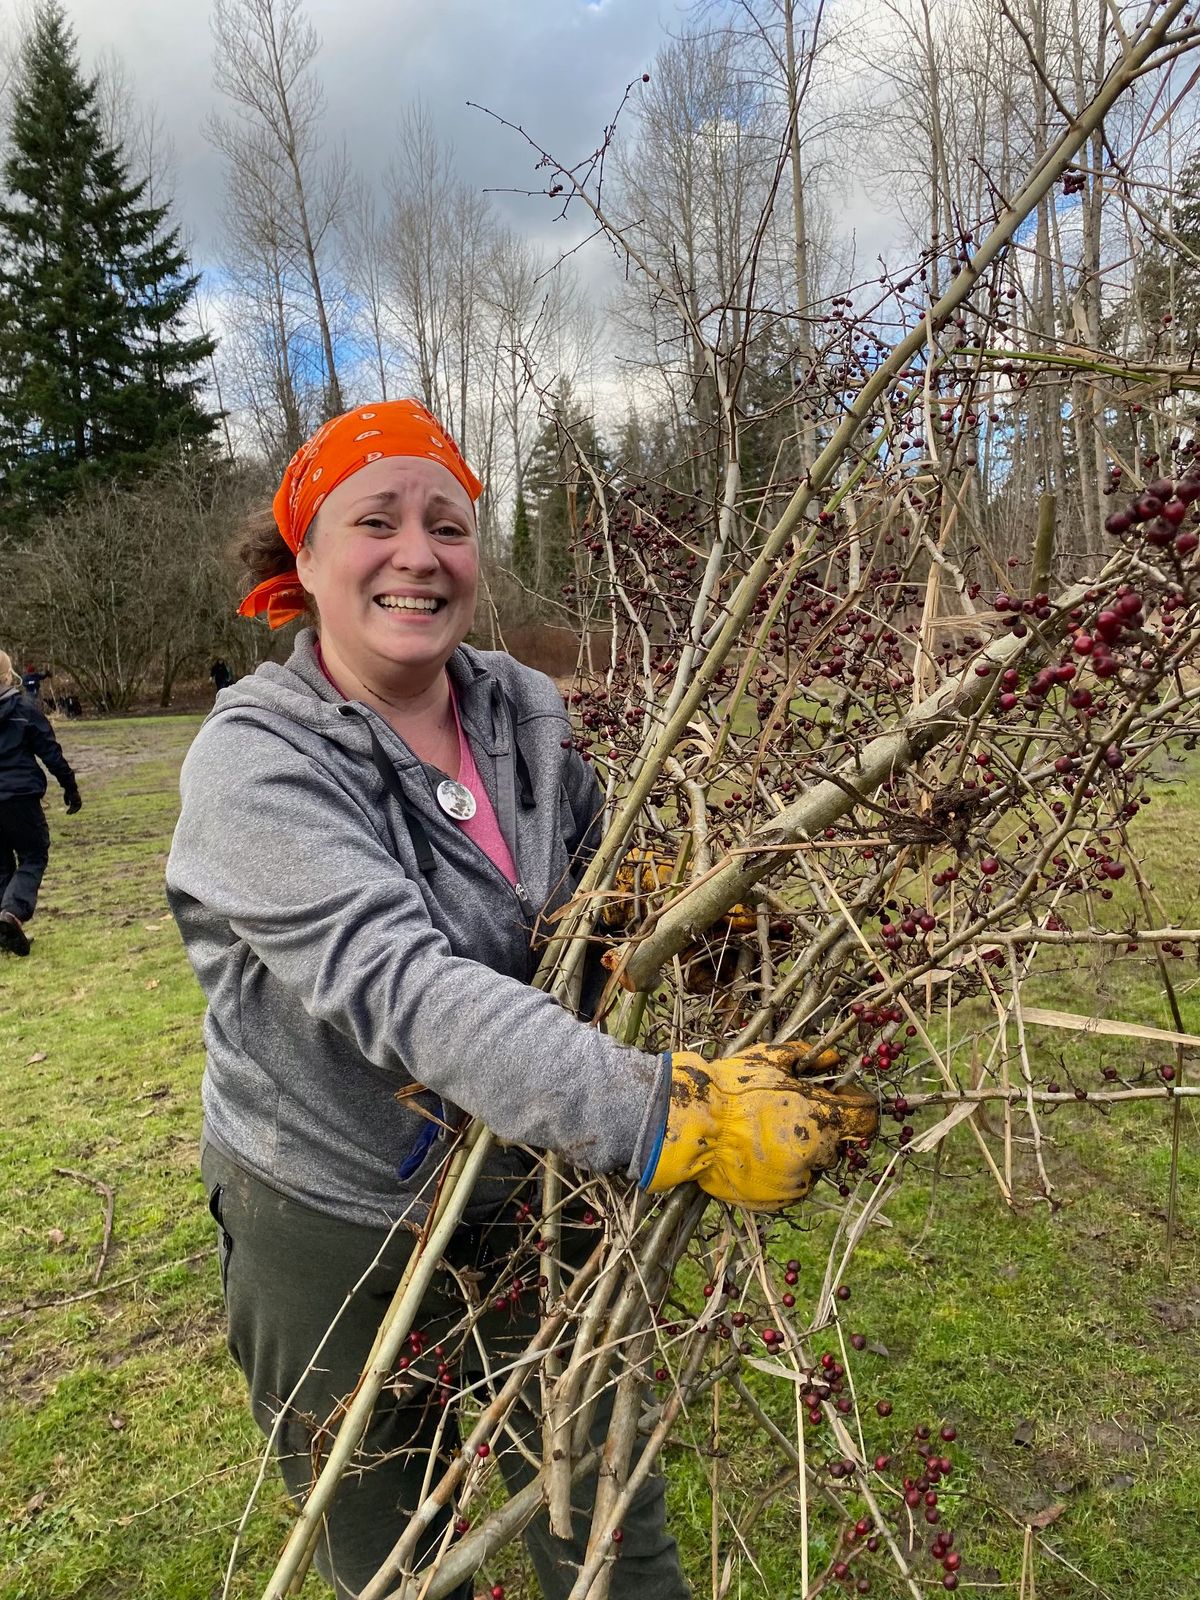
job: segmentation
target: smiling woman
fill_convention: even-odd
[[[345,1598],[374,1575],[422,1494],[426,1452],[455,1448],[446,1413],[456,1373],[506,1372],[539,1324],[535,1306],[495,1295],[538,1195],[536,1157],[515,1145],[553,1150],[593,1172],[623,1171],[655,1191],[693,1180],[734,1204],[771,1209],[802,1197],[845,1142],[873,1132],[875,1104],[801,1086],[792,1074],[803,1046],[767,1047],[732,1059],[646,1055],[581,1022],[532,985],[539,934],[571,896],[596,841],[600,796],[552,681],[504,655],[467,646],[479,571],[474,505],[482,486],[426,409],[409,400],[369,406],[330,421],[291,461],[273,504],[275,539],[247,543],[258,582],[241,609],[279,624],[308,612],[318,625],[300,632],[292,656],[223,691],[183,766],[181,814],[167,870],[170,902],[207,1001],[202,1167],[219,1236],[231,1350],[246,1376],[257,1421],[275,1437],[288,1490],[303,1499],[329,1424],[354,1388],[467,1113],[485,1121],[501,1141],[445,1258],[456,1277],[429,1290],[419,1318],[439,1358],[436,1380],[405,1358],[325,1519],[317,1563]],[[686,1593],[657,1478],[646,1476],[623,1518],[621,1561],[610,1579],[612,1600],[682,1600]],[[525,1533],[545,1596],[566,1597],[585,1552],[594,1479],[582,1481],[572,1537],[554,1537],[543,1515]],[[521,1446],[498,1457],[511,1489],[528,1482],[541,1450],[533,1405],[520,1404],[508,1421]],[[565,1213],[561,1251],[572,1265],[591,1247],[590,1225]],[[446,1517],[428,1526],[418,1565],[437,1549]],[[603,1441],[612,1391],[596,1411],[594,1443]],[[473,1311],[454,1285],[475,1284]]]
[[[353,1388],[466,1111],[483,1116],[503,1138],[558,1150],[592,1169],[641,1171],[665,1118],[670,1065],[587,1028],[530,985],[538,918],[564,904],[585,863],[600,804],[595,777],[571,745],[569,720],[552,682],[501,653],[477,652],[464,643],[474,615],[479,561],[474,504],[482,488],[445,431],[423,407],[408,401],[367,406],[330,421],[291,461],[273,503],[273,529],[258,529],[242,546],[256,583],[241,609],[276,625],[309,614],[286,666],[270,664],[223,693],[184,764],[182,809],[168,870],[169,896],[208,1003],[202,1166],[219,1235],[231,1350],[247,1378],[256,1419],[270,1432],[282,1396],[291,1396],[277,1441],[289,1491],[305,1496],[318,1431]],[[429,1389],[417,1382],[382,1401],[362,1449],[370,1470],[332,1506],[317,1561],[340,1595],[356,1593],[375,1572],[421,1493],[422,1449],[437,1437],[452,1446]],[[495,1159],[474,1216],[449,1253],[456,1271],[495,1276],[522,1207],[533,1199],[533,1160],[511,1148]],[[623,1594],[678,1600],[686,1593],[664,1519],[661,1482],[646,1483],[628,1525]],[[565,1594],[585,1545],[554,1539],[539,1521],[528,1537],[547,1595]],[[451,1284],[430,1293],[422,1323],[454,1325]],[[498,1318],[497,1339],[520,1338],[529,1328]]]

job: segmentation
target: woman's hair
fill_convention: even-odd
[[[11,686],[14,678],[11,657],[5,652],[0,649],[0,692]]]
[[[294,570],[297,558],[279,532],[270,503],[255,509],[248,514],[233,544],[233,554],[252,587],[266,580]],[[316,609],[309,596],[306,603],[306,610],[310,619],[316,622]],[[309,529],[309,538],[315,531],[315,525]]]

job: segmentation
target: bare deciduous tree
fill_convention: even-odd
[[[271,187],[283,232],[281,247],[297,256],[312,299],[324,363],[326,416],[345,409],[335,350],[326,262],[345,190],[348,169],[344,153],[321,159],[322,91],[313,66],[319,47],[318,37],[299,0],[216,0],[213,15],[216,84],[235,106],[235,128],[215,118],[211,126],[216,141],[229,157],[231,148],[252,149],[258,162],[277,169]],[[249,147],[243,141],[248,130],[254,135]]]

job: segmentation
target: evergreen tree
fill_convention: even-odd
[[[510,555],[510,563],[514,574],[525,587],[532,589],[536,582],[536,561],[533,549],[527,504],[522,490],[518,490],[514,516]]]
[[[533,578],[523,580],[543,595],[558,599],[563,583],[573,572],[572,546],[594,497],[591,480],[580,464],[581,454],[603,473],[605,464],[592,420],[582,415],[574,401],[569,382],[563,378],[555,397],[552,416],[535,442],[527,464],[519,511],[525,509],[530,527],[530,562]]]
[[[1195,264],[1200,252],[1200,154],[1185,163],[1177,179],[1172,206],[1164,209],[1163,220],[1183,249],[1161,234],[1150,235],[1135,265],[1131,298],[1109,309],[1101,329],[1114,348],[1133,357],[1141,355],[1162,359],[1172,348],[1183,355],[1200,348],[1200,271]]]
[[[0,210],[0,487],[11,519],[45,510],[92,478],[132,479],[155,467],[165,454],[204,442],[217,420],[198,405],[199,365],[212,354],[212,340],[187,335],[184,324],[198,278],[188,273],[177,229],[166,226],[167,207],[143,204],[146,182],[131,182],[122,151],[104,138],[95,83],[81,74],[74,37],[56,0],[47,0],[36,13],[21,54],[13,95]]]

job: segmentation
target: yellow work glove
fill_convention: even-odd
[[[835,1165],[849,1144],[869,1142],[878,1131],[879,1115],[875,1098],[862,1090],[801,1084],[797,1072],[836,1070],[840,1059],[834,1050],[816,1055],[802,1043],[752,1046],[736,1055],[707,1062],[696,1052],[674,1052],[671,1056],[672,1080],[668,1112],[659,1150],[652,1154],[642,1175],[642,1187],[657,1193],[691,1180],[717,1199],[751,1210],[773,1211],[807,1197],[817,1174]]]
[[[667,888],[670,884],[674,871],[674,859],[654,850],[635,846],[629,850],[617,869],[613,883],[614,897],[604,902],[600,916],[601,924],[611,928],[626,928],[642,920],[648,909],[646,897]]]
[[[654,849],[635,846],[628,851],[617,870],[613,882],[613,897],[604,902],[600,915],[601,925],[615,929],[625,929],[641,921],[649,910],[648,897],[670,888],[675,871],[675,859]],[[719,922],[733,935],[753,934],[757,928],[757,913],[750,907],[738,903],[724,913]]]

